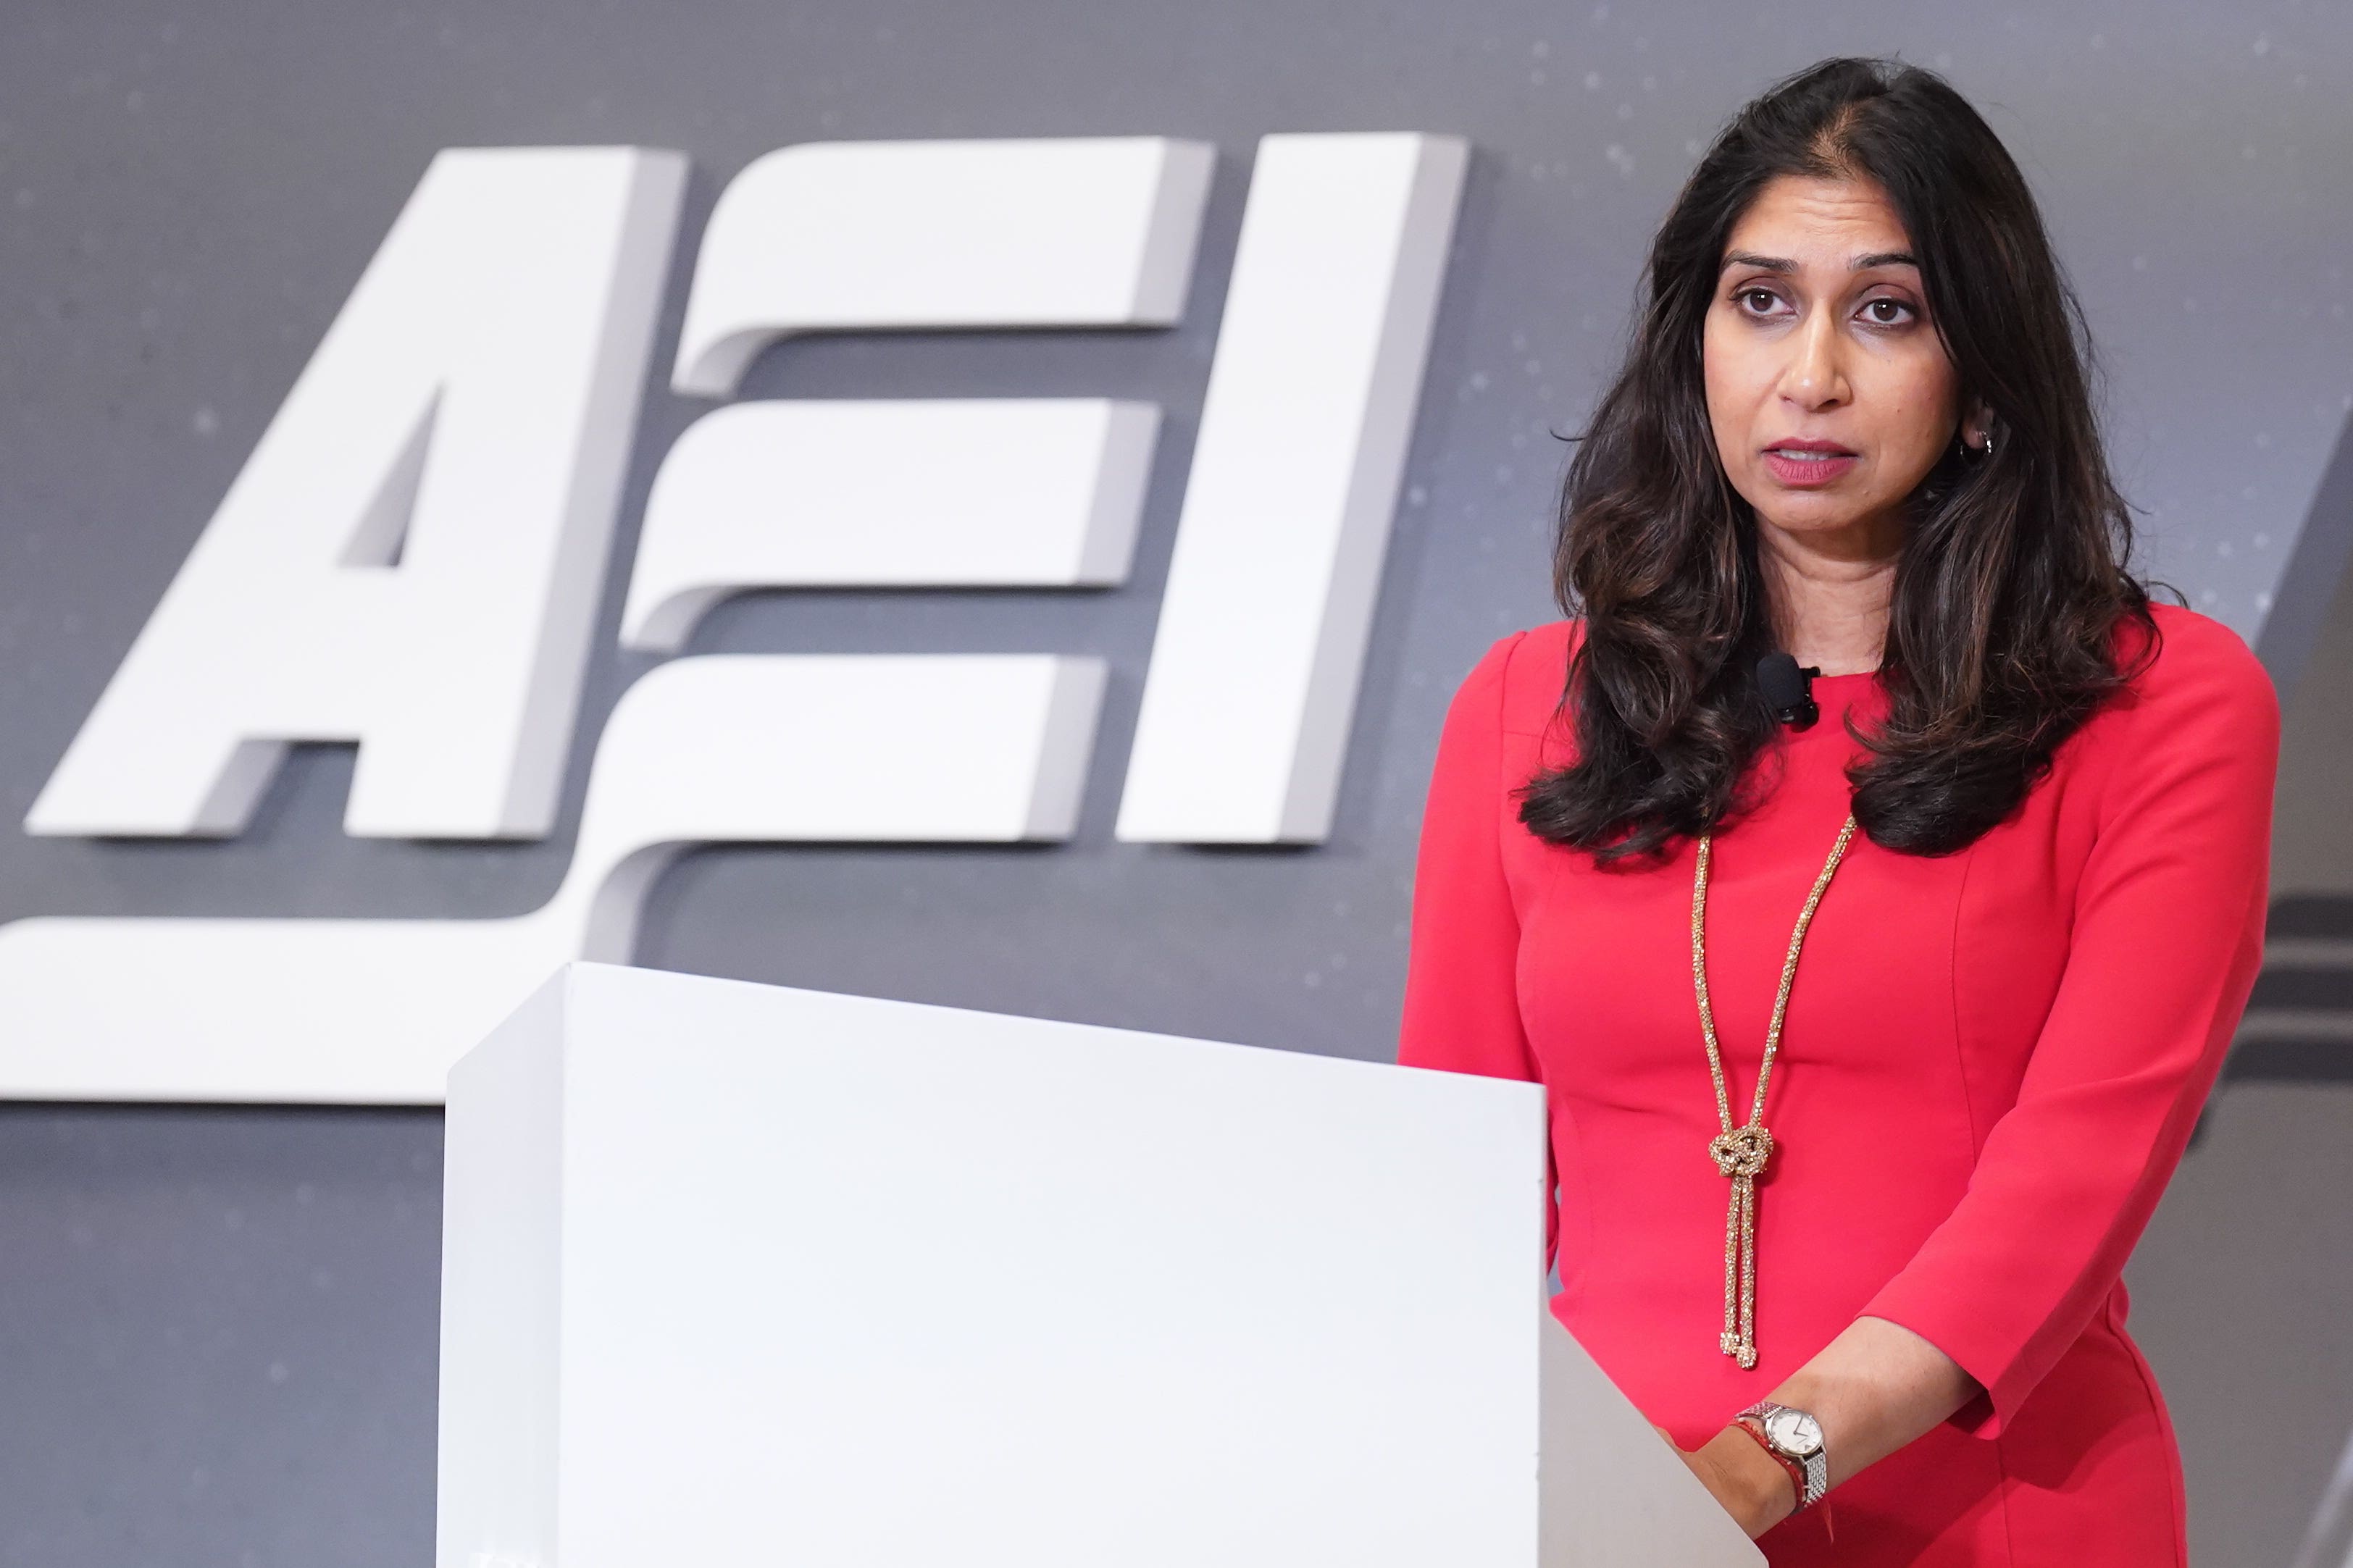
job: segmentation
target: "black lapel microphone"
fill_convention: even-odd
[[[1779,722],[1800,731],[1817,722],[1820,711],[1810,694],[1810,679],[1822,673],[1818,667],[1799,667],[1790,654],[1777,649],[1757,660],[1757,674],[1759,689]]]

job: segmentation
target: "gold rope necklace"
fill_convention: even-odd
[[[1722,1131],[1708,1146],[1717,1171],[1731,1182],[1725,1248],[1725,1318],[1718,1348],[1746,1370],[1753,1368],[1757,1359],[1754,1333],[1756,1179],[1763,1171],[1775,1145],[1761,1119],[1783,1021],[1805,932],[1856,828],[1856,818],[1850,813],[1797,921],[1780,979],[1747,1123],[1735,1127],[1707,989],[1704,946],[1704,918],[1712,834],[1699,836],[1692,916],[1693,967],[1698,1006]]]

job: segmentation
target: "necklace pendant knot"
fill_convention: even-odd
[[[1694,870],[1691,930],[1694,991],[1721,1132],[1710,1142],[1709,1154],[1719,1173],[1728,1180],[1724,1259],[1725,1311],[1718,1348],[1745,1370],[1754,1370],[1758,1361],[1755,1334],[1757,1181],[1771,1157],[1775,1141],[1761,1122],[1791,987],[1808,925],[1857,827],[1857,817],[1850,812],[1794,925],[1758,1067],[1753,1104],[1747,1125],[1733,1127],[1731,1102],[1707,989],[1705,944],[1706,897],[1712,855],[1712,833],[1699,835]]]
[[[1712,1140],[1708,1150],[1719,1173],[1730,1180],[1752,1179],[1762,1173],[1773,1150],[1773,1137],[1763,1125],[1751,1124],[1725,1131]]]

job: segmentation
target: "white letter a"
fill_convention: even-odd
[[[537,837],[552,824],[686,165],[677,154],[611,148],[448,151],[437,157],[31,811],[26,830],[42,835],[232,835],[241,830],[290,741],[357,741],[360,750],[344,824],[355,836],[452,837]]]

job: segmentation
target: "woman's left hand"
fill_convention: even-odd
[[[1788,1472],[1749,1436],[1728,1426],[1698,1450],[1683,1450],[1665,1428],[1652,1426],[1752,1541],[1795,1511],[1797,1500]]]

